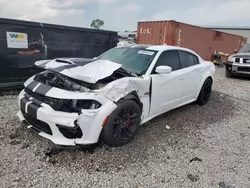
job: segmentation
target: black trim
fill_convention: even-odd
[[[247,67],[239,66],[237,70],[243,72],[250,73],[250,67]]]
[[[42,131],[39,130],[35,127],[31,126],[29,129],[33,132],[38,134]]]
[[[152,96],[152,75],[150,79],[149,92],[149,114],[151,110]]]
[[[246,73],[230,72],[231,75],[237,77],[239,77],[250,78],[250,74]]]
[[[32,103],[28,104],[27,110],[27,114],[33,118],[37,119],[37,111],[40,107],[34,104],[35,103]]]
[[[149,99],[150,101],[149,100],[151,106],[152,94],[152,76],[150,80],[149,93]]]
[[[31,100],[31,101],[38,106],[41,107],[42,102],[34,98]]]
[[[79,126],[75,120],[74,125],[75,123],[75,127],[67,127],[63,125],[56,124],[56,126],[57,126],[59,130],[63,135],[64,136],[69,139],[81,138],[83,135],[81,128]]]
[[[43,84],[42,84],[34,91],[37,93],[42,95],[46,95],[46,93],[47,93],[53,88],[51,86]]]
[[[31,91],[40,83],[34,80],[29,84],[28,83],[27,88],[31,90]]]

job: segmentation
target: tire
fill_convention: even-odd
[[[233,77],[232,76],[232,73],[226,70],[225,71],[225,76],[229,78]]]
[[[137,133],[140,126],[141,116],[141,111],[139,107],[135,101],[131,100],[122,100],[118,102],[118,107],[112,112],[104,126],[101,135],[101,141],[110,146],[117,147],[122,146],[129,143],[134,137]]]
[[[212,79],[209,78],[204,81],[206,82],[204,82],[198,97],[196,102],[197,102],[198,105],[202,106],[207,104],[210,98],[212,90]]]

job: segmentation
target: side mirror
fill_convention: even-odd
[[[160,74],[167,74],[171,73],[172,69],[170,66],[160,66],[156,67],[155,73],[156,72]]]
[[[95,57],[93,59],[95,60],[99,58]]]
[[[234,49],[234,52],[237,53],[239,51],[236,49]]]

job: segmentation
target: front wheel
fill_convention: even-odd
[[[208,79],[206,79],[202,87],[197,100],[197,104],[201,106],[207,104],[210,98],[212,90],[212,81],[209,77]]]
[[[233,77],[232,76],[232,73],[227,70],[225,70],[225,76],[229,78]]]
[[[101,135],[101,140],[106,144],[110,146],[118,147],[126,144],[130,142],[134,137],[138,131],[140,125],[141,117],[141,111],[139,107],[134,100],[122,100],[118,102],[118,107],[112,112],[104,126]]]

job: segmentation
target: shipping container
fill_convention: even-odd
[[[24,81],[31,76],[40,71],[42,71],[34,66],[34,62],[38,60],[49,59],[61,57],[79,57],[90,58],[95,57],[117,45],[117,32],[92,29],[57,25],[42,23],[22,21],[19,20],[5,19],[0,18],[0,88],[6,88],[22,86]]]
[[[200,55],[203,59],[207,60],[211,60],[212,56],[216,50],[220,52],[226,54],[233,54],[235,49],[241,48],[244,43],[244,40],[242,36],[240,36],[208,29],[175,21],[150,21],[146,22],[138,22],[137,27],[137,44],[148,44],[157,45],[166,44],[170,45],[183,47],[188,48],[193,50]]]

